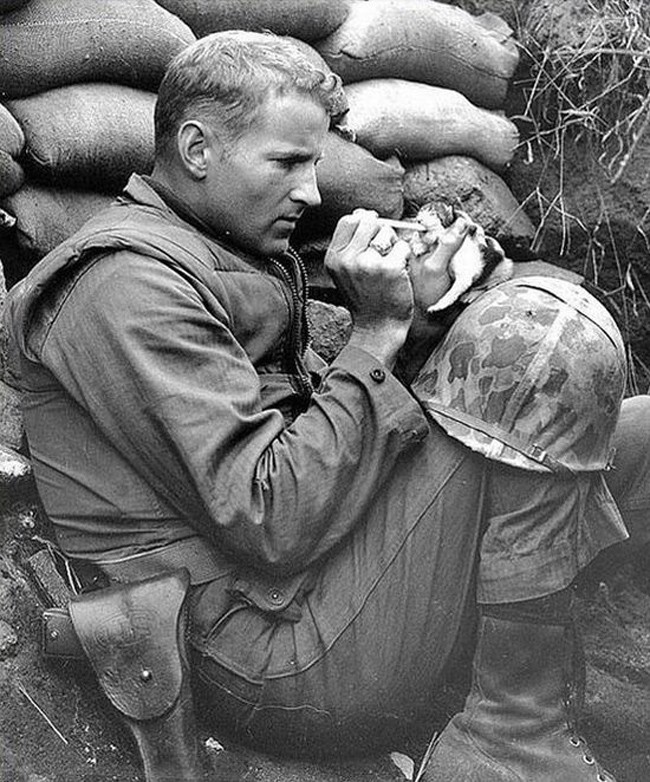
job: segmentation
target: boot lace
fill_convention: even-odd
[[[598,764],[585,739],[576,733],[572,733],[569,737],[569,742],[571,746],[577,749],[582,748],[583,754],[582,758],[585,763],[590,766],[594,766],[596,772],[596,782],[616,782],[615,778],[607,772]]]
[[[580,736],[577,729],[578,716],[584,699],[584,680],[582,676],[576,677],[577,670],[583,669],[584,664],[583,649],[575,626],[573,622],[567,629],[571,637],[571,643],[574,650],[569,660],[567,660],[568,666],[565,676],[564,706],[570,745],[577,750],[582,749],[582,759],[588,766],[593,766],[596,773],[595,782],[616,782],[615,778],[600,766],[584,738]]]

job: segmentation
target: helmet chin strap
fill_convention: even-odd
[[[422,402],[423,406],[427,409],[445,417],[467,426],[520,453],[545,469],[561,476],[568,477],[576,475],[577,473],[554,457],[538,444],[527,444],[513,432],[508,433],[499,427],[484,421],[462,411],[450,408],[434,400],[427,399]]]

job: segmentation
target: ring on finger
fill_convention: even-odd
[[[376,243],[372,242],[368,245],[382,257],[386,255],[390,252],[392,248],[392,244],[380,243]]]

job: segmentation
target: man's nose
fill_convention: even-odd
[[[316,207],[320,205],[322,201],[317,181],[316,170],[312,165],[301,178],[299,182],[291,193],[293,200],[298,201],[304,204],[308,207]]]

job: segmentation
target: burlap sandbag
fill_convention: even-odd
[[[485,166],[471,158],[459,156],[449,156],[430,161],[407,165],[404,180],[404,196],[407,214],[414,214],[420,206],[428,202],[442,200],[452,204],[465,211],[482,226],[488,234],[498,239],[510,257],[516,260],[525,260],[531,256],[531,248],[535,235],[535,227],[503,179]]]
[[[186,22],[198,38],[217,31],[232,29],[243,29],[257,31],[269,30],[278,34],[291,36],[306,41],[312,41],[328,35],[344,22],[348,13],[348,0],[158,0],[159,4]]]
[[[19,189],[23,184],[25,180],[25,175],[22,166],[17,162],[13,156],[0,149],[0,198],[4,197],[13,193]]]
[[[50,188],[32,183],[28,183],[15,193],[2,201],[0,207],[16,217],[16,235],[17,243],[24,257],[26,266],[41,258],[77,230],[94,214],[114,200],[112,196],[105,194],[61,188]]]
[[[18,122],[4,105],[0,104],[0,198],[13,193],[21,187],[25,177],[23,169],[16,159],[20,156],[25,144],[24,134]]]
[[[380,161],[364,148],[342,138],[335,131],[327,134],[322,159],[317,168],[317,178],[322,200],[320,207],[309,210],[300,221],[296,241],[303,242],[306,238],[332,228],[340,217],[358,208],[374,209],[384,217],[400,217],[403,210],[403,180],[404,168],[398,160]]]
[[[22,129],[17,121],[8,109],[4,105],[0,104],[0,150],[14,157],[18,157],[21,153],[25,144],[25,138]]]
[[[459,8],[430,0],[353,0],[347,20],[332,35],[317,43],[316,47],[332,68],[346,83],[382,77],[395,77],[453,89],[465,95],[475,104],[491,108],[503,107],[509,82],[515,71],[519,58],[511,27],[492,13],[477,18]]]
[[[65,86],[28,97],[7,101],[7,106],[21,125],[26,139],[24,155],[25,166],[33,177],[41,181],[112,192],[122,188],[132,172],[149,173],[153,165],[154,151],[154,120],[155,94],[122,85],[98,83],[88,83]]]
[[[0,96],[21,97],[68,84],[89,81],[115,82],[155,91],[171,58],[196,38],[186,24],[152,0],[31,0],[24,7],[0,17]]]
[[[381,158],[396,154],[406,160],[427,160],[452,154],[472,156],[494,170],[500,171],[511,162],[519,139],[517,127],[503,115],[474,105],[457,91],[398,79],[374,79],[347,85],[346,90],[349,106],[346,123],[360,144]]]

